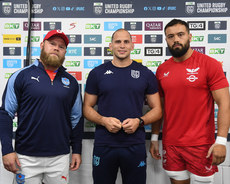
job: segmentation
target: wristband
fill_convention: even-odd
[[[227,138],[219,136],[217,136],[215,143],[218,144],[225,145],[226,147],[227,139]]]
[[[152,134],[151,137],[151,141],[158,141],[158,139],[159,135],[157,134]]]

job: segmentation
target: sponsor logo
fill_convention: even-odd
[[[116,4],[112,3],[114,4],[105,4],[105,14],[133,14],[135,10],[131,7],[133,7],[133,4]]]
[[[140,71],[135,70],[131,70],[131,74],[132,78],[138,79],[140,76]]]
[[[225,13],[229,10],[228,9],[226,6],[226,2],[220,2],[216,3],[197,3],[197,13],[202,13],[202,14],[206,13],[210,13],[208,14],[212,13],[216,14],[221,13]]]
[[[58,30],[62,30],[61,23],[62,22],[44,22],[44,31],[45,31],[56,30],[54,29]]]
[[[99,157],[95,155],[93,157],[93,166],[99,166],[100,162],[100,157]]]
[[[12,3],[10,2],[2,2],[2,10],[3,14],[8,15],[10,15],[12,12]]]
[[[21,68],[21,59],[3,59],[3,68]]]
[[[205,47],[191,47],[192,49],[197,51],[198,52],[203,53],[201,54],[205,54]]]
[[[110,70],[108,70],[103,74],[105,75],[109,75],[114,73]]]
[[[212,48],[209,50],[209,54],[224,54],[225,52],[225,48]]]
[[[118,29],[122,28],[122,22],[104,22],[104,31],[116,31]]]
[[[101,56],[102,52],[101,54],[102,50],[101,52],[101,47],[85,47],[84,50],[84,56]]]
[[[81,39],[82,41],[81,36],[82,35],[66,35],[68,38],[69,39],[69,43],[81,43]]]
[[[190,31],[191,30],[205,30],[205,21],[189,21],[187,22],[189,26]]]
[[[85,29],[100,29],[101,25],[100,23],[88,23],[85,25]]]
[[[162,47],[145,47],[145,56],[162,56],[163,55],[162,51]]]
[[[105,38],[105,42],[111,42],[112,37],[110,36],[106,36]]]
[[[131,51],[131,54],[135,55],[133,54],[137,55],[141,54],[141,49],[135,49]]]
[[[103,3],[101,2],[95,2],[93,8],[94,13],[97,15],[101,15],[103,12]]]
[[[80,65],[80,61],[65,61],[65,67],[79,67]]]
[[[185,78],[191,82],[194,82],[198,79],[195,75],[191,75],[187,78]]]
[[[21,47],[3,47],[3,55],[6,56],[20,56],[21,54]]]
[[[4,28],[5,29],[19,29],[20,24],[18,23],[5,23]]]
[[[16,44],[20,44],[21,42],[21,35],[19,34],[3,34],[3,43],[6,44],[4,43]]]
[[[150,35],[145,35],[145,43],[162,43],[162,39],[163,41],[162,36],[163,35],[152,34]]]
[[[113,54],[111,50],[110,51],[109,47],[104,47],[104,56],[113,56]]]
[[[31,47],[31,56],[40,56],[40,47]],[[25,57],[26,56],[27,48],[28,47],[24,47],[23,53]]]
[[[132,39],[132,42],[135,44],[141,44],[142,42],[142,35],[131,35]]]
[[[168,73],[164,73],[163,76],[164,77],[168,77],[170,72],[166,72]]]
[[[12,74],[13,73],[5,73],[4,77],[5,79],[9,79]]]
[[[227,43],[227,35],[225,34],[208,34],[208,43]]]
[[[163,22],[145,22],[145,30],[148,31],[156,31],[163,30]]]
[[[142,167],[146,166],[146,165],[145,161],[141,161],[139,165],[138,166],[138,167]]]
[[[163,62],[159,61],[147,61],[146,63],[146,67],[156,67],[161,66],[159,65]]]
[[[30,36],[31,40],[29,41],[34,42],[40,42],[40,36]],[[25,37],[25,42],[28,42],[28,36]]]
[[[102,43],[102,35],[84,35],[84,43],[89,44],[95,44]]]
[[[67,181],[67,177],[63,176],[61,178],[65,180],[66,181]]]
[[[93,68],[100,65],[101,63],[102,65],[102,60],[100,59],[84,59],[84,68],[90,69],[94,69]]]
[[[204,36],[192,36],[192,42],[203,42],[204,40]]]
[[[191,82],[195,82],[198,78],[199,77],[194,76],[198,74],[198,70],[201,68],[197,67],[199,68],[191,69],[186,68],[186,69],[188,73],[186,74],[190,76],[186,78],[187,80]]]
[[[41,22],[31,22],[31,30],[34,31],[41,31]],[[23,30],[26,31],[28,30],[29,24],[28,22],[23,22]]]
[[[16,14],[27,14],[28,12],[28,4],[14,4],[14,8],[13,13]],[[33,4],[32,7],[32,13],[35,14],[42,14],[43,12],[43,8],[42,10],[41,4]]]
[[[68,73],[72,75],[74,78],[75,76],[75,80],[76,79],[79,81],[83,80],[82,79],[82,72],[72,71],[68,71]]]
[[[208,21],[208,30],[226,30],[227,28],[227,21]]]
[[[196,11],[195,2],[185,2],[185,12],[188,14],[192,14]]]
[[[37,80],[35,81],[40,82],[39,79],[40,76],[36,77],[32,76],[31,77],[32,80]]]
[[[25,182],[25,175],[24,175],[20,173],[19,173],[17,174],[16,175],[16,180],[17,184],[24,184]]]
[[[142,30],[142,22],[125,22],[124,25],[125,29],[128,30],[137,31]]]
[[[77,23],[75,21],[74,23],[70,23],[70,27],[69,30],[71,30],[75,28],[76,28]]]
[[[68,47],[67,50],[66,56],[82,56],[82,47]]]

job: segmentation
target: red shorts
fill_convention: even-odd
[[[212,145],[193,146],[189,147],[189,146],[184,147],[180,146],[163,145],[163,167],[165,170],[172,171],[180,171],[187,170],[192,173],[199,176],[210,176],[214,174],[214,173],[219,171],[216,165],[212,165],[212,155],[208,158],[206,158],[208,151],[211,146]]]

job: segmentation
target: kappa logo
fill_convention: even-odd
[[[32,81],[33,80],[37,80],[35,81],[40,82],[39,79],[40,76],[36,77],[38,78],[31,76]]]
[[[140,167],[144,167],[146,165],[145,161],[141,161],[139,165],[137,166]]]
[[[108,70],[103,74],[105,75],[109,75],[114,73],[110,70]]]

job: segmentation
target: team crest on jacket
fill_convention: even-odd
[[[71,83],[70,82],[68,78],[62,78],[62,83],[67,86]]]
[[[192,69],[186,68],[186,69],[188,73],[186,74],[190,76],[186,78],[187,80],[191,82],[194,82],[198,79],[197,74],[198,76],[198,72],[200,68],[198,67],[194,69]]]
[[[20,173],[19,173],[17,174],[16,175],[16,180],[17,184],[24,184],[25,182],[25,175],[24,175]]]
[[[140,77],[140,71],[135,70],[131,70],[131,76],[136,79]]]

